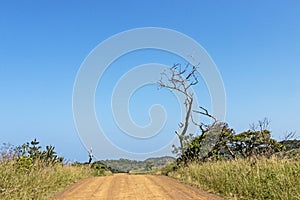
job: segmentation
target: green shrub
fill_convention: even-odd
[[[33,164],[33,159],[30,157],[20,156],[22,157],[20,157],[16,159],[15,168],[17,171],[26,172],[30,171],[34,165],[33,166],[34,162]]]
[[[167,175],[165,176],[169,175],[169,173],[173,172],[178,168],[176,162],[174,162],[167,164],[163,169],[162,167],[161,174],[163,175]]]
[[[101,176],[110,175],[111,173],[104,164],[98,162],[94,162],[91,166],[91,169],[95,170],[94,171],[94,175],[97,176]]]

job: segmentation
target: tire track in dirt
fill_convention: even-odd
[[[133,200],[172,200],[170,199],[187,200],[195,199],[202,200],[208,199],[217,200],[221,200],[222,198],[216,196],[180,183],[177,181],[168,177],[149,175],[138,175],[116,174],[111,176],[90,178],[82,180],[72,185],[52,199],[59,200],[111,200],[109,199],[118,200],[124,199]]]

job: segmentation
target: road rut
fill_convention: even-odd
[[[221,200],[222,198],[216,196],[180,183],[176,180],[164,176],[144,175],[115,174],[111,176],[99,177],[84,179],[72,185],[52,199],[59,200],[111,200],[109,199],[118,200],[149,200],[172,200],[176,199],[181,200],[204,200],[208,199],[215,200]]]

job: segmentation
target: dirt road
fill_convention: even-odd
[[[82,180],[69,187],[63,192],[57,195],[54,199],[61,200],[102,200],[106,199],[123,200],[145,200],[149,199],[154,200],[175,200],[173,199],[184,200],[197,199],[204,200],[204,199],[221,200],[222,199],[213,195],[182,184],[175,180],[164,176],[142,175],[114,174],[116,175],[111,176],[91,178]]]

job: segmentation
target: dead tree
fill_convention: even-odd
[[[90,164],[91,163],[93,158],[93,153],[92,148],[91,146],[89,153],[89,159],[88,164]]]
[[[207,116],[217,121],[213,116],[209,114],[207,110],[202,107],[199,108],[203,109],[200,111],[192,110],[193,105],[194,101],[193,93],[191,91],[191,87],[197,84],[198,82],[197,66],[193,66],[188,64],[183,67],[179,64],[175,64],[174,66],[168,69],[161,73],[161,79],[157,82],[161,88],[165,88],[176,91],[184,95],[185,99],[184,101],[185,109],[185,116],[183,121],[179,123],[178,128],[175,132],[179,139],[181,154],[187,147],[187,143],[186,141],[188,128],[192,119],[192,112]],[[199,127],[203,132],[205,125],[201,123]],[[200,124],[194,123],[198,126]]]
[[[213,120],[212,124],[208,125],[203,123],[204,122],[198,122],[195,120],[194,119],[192,114],[191,116],[192,122],[197,126],[198,126],[201,131],[201,133],[200,137],[205,137],[205,133],[207,133],[210,129],[210,128],[215,126],[217,122],[217,119],[212,115],[208,113],[208,110],[201,106],[200,105],[200,110],[193,110],[193,112],[198,114],[206,116],[212,119]]]
[[[270,125],[271,121],[267,118],[266,117],[262,120],[259,120],[258,123],[254,123],[250,124],[250,130],[255,131],[260,131],[262,132],[264,130],[268,130],[270,129]]]

